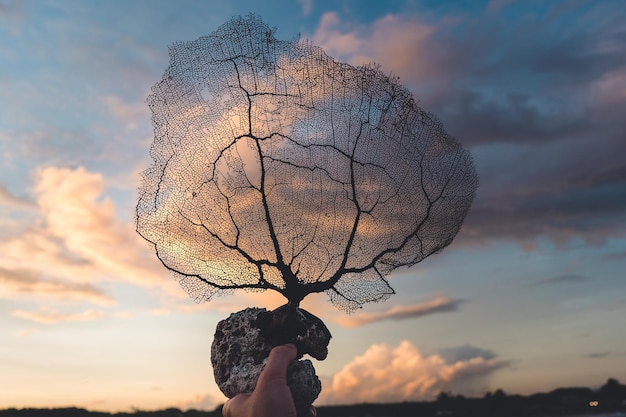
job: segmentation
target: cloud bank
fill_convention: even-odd
[[[487,5],[483,13],[465,13],[461,15],[389,14],[368,25],[355,24],[334,12],[324,14],[311,39],[332,55],[356,64],[374,61],[382,64],[384,70],[394,73],[414,92],[422,107],[436,114],[444,123],[447,130],[472,149],[481,180],[481,188],[455,244],[482,245],[503,239],[516,241],[528,249],[533,249],[539,239],[547,239],[560,246],[579,239],[595,245],[626,236],[626,163],[623,157],[626,149],[623,133],[626,129],[626,46],[623,29],[610,2],[590,6],[585,2],[535,4],[495,0]],[[512,14],[528,16],[524,19],[511,20],[504,17]]]
[[[372,345],[361,355],[356,357],[340,371],[334,375],[331,382],[325,386],[320,398],[320,403],[347,404],[370,402],[394,402],[424,400],[432,400],[442,391],[462,392],[468,395],[479,395],[487,388],[488,378],[495,371],[508,365],[505,361],[499,361],[492,357],[482,357],[479,351],[477,356],[448,362],[439,354],[426,355],[409,341],[402,341],[397,347],[393,348],[385,344]]]
[[[35,219],[27,225],[25,221],[0,243],[0,297],[28,299],[42,304],[53,304],[69,301],[108,306],[115,304],[115,299],[102,288],[106,282],[123,282],[151,290],[160,297],[185,297],[176,285],[162,285],[164,281],[170,281],[168,275],[154,257],[149,248],[135,233],[133,225],[118,221],[114,203],[105,196],[103,176],[80,167],[75,169],[48,167],[38,172],[34,189],[36,196],[34,206]],[[34,312],[14,311],[14,316],[42,323],[52,323],[68,320],[93,320],[105,317],[94,310],[59,314],[47,310]]]

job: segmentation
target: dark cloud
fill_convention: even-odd
[[[416,18],[399,16],[379,20],[368,33],[357,28],[344,39],[353,39],[354,50],[341,49],[348,57],[368,56],[396,75],[414,92],[420,106],[435,114],[463,145],[471,148],[481,180],[481,188],[458,239],[472,245],[499,239],[517,240],[529,247],[540,237],[562,244],[578,238],[593,244],[604,243],[608,237],[626,237],[626,89],[626,8],[615,7],[619,1],[587,2],[519,2],[497,1],[485,6],[485,14],[456,10],[462,18],[450,20],[450,13]],[[426,26],[433,29],[426,36],[398,37],[409,44],[399,55],[376,35],[377,28],[391,21],[399,28],[421,30]],[[395,34],[393,27],[386,27],[385,33]]]
[[[626,235],[626,166],[623,156],[626,152],[626,140],[617,134],[600,131],[598,135],[576,135],[571,138],[539,144],[494,144],[475,148],[474,155],[481,180],[481,187],[465,224],[468,234],[464,237],[483,241],[491,239],[515,239],[527,242],[543,236],[557,242],[566,242],[575,237],[591,243],[600,243],[611,237],[622,237]]]
[[[5,287],[4,293],[7,289],[19,293],[28,293],[37,295],[56,296],[62,298],[68,298],[85,300],[100,303],[109,304],[113,302],[112,298],[101,290],[89,284],[48,280],[33,271],[18,269],[7,269],[0,266],[0,287]]]
[[[466,361],[475,358],[481,358],[487,360],[493,359],[497,356],[492,350],[475,347],[469,344],[467,344],[460,346],[441,349],[438,353],[447,363],[452,364],[461,361]]]
[[[342,317],[337,320],[340,324],[349,327],[357,327],[377,322],[389,320],[400,320],[413,319],[437,313],[448,312],[454,312],[459,310],[459,305],[467,300],[455,300],[445,297],[439,297],[428,301],[406,306],[395,306],[385,311],[374,313],[367,313],[357,314],[347,317]]]
[[[603,243],[608,237],[625,237],[626,231],[626,181],[609,180],[611,173],[618,173],[621,169],[605,168],[597,168],[597,173],[587,173],[584,180],[579,176],[578,184],[574,181],[567,181],[567,177],[558,178],[547,176],[542,180],[532,173],[528,173],[526,178],[515,177],[508,183],[509,189],[496,183],[492,189],[481,189],[467,219],[460,238],[466,240],[515,239],[531,243],[539,237],[546,237],[560,243],[565,243],[574,238],[580,238],[589,243]],[[481,175],[482,184],[492,182],[490,178]],[[511,167],[520,170],[526,168],[532,171],[532,167]],[[583,181],[594,185],[580,185]],[[503,171],[502,176],[511,175]]]
[[[588,278],[581,275],[572,274],[568,275],[562,275],[540,280],[533,283],[533,285],[539,286],[542,285],[558,284],[577,283],[588,281]]]
[[[463,60],[452,67],[441,64],[440,78],[449,80],[437,92],[425,95],[424,105],[442,118],[448,129],[467,145],[474,145],[499,142],[541,142],[574,138],[583,133],[596,133],[592,141],[597,141],[598,130],[607,127],[607,120],[599,124],[598,116],[609,113],[615,116],[624,114],[623,107],[604,108],[598,100],[596,88],[601,81],[626,68],[626,33],[621,24],[607,12],[604,16],[599,10],[582,7],[564,14],[557,19],[549,17],[551,10],[527,19],[508,21],[501,16],[481,16],[460,25],[453,30],[467,33],[464,38],[455,33],[433,43],[436,49],[466,50],[454,56]],[[619,123],[622,117],[612,117],[611,123]],[[475,45],[468,45],[468,39],[474,39]],[[423,88],[416,84],[418,95]],[[571,25],[576,20],[583,24]],[[624,104],[626,96],[619,100]]]
[[[469,243],[483,242],[494,239],[515,239],[529,244],[541,236],[563,244],[577,237],[591,243],[603,243],[608,237],[626,237],[626,93],[626,31],[621,23],[626,16],[626,9],[611,7],[611,2],[558,5],[531,6],[518,2],[494,8],[487,14],[461,20],[457,25],[442,25],[432,41],[433,50],[466,51],[455,55],[460,61],[453,66],[445,65],[440,53],[433,53],[433,60],[440,60],[437,88],[414,81],[414,89],[423,106],[439,116],[449,131],[465,145],[472,148],[481,181],[481,187],[459,238]],[[508,19],[508,11],[525,18]]]
[[[485,93],[468,88],[450,94],[446,103],[440,114],[446,122],[446,128],[457,136],[467,146],[498,142],[518,142],[522,141],[538,143],[561,138],[566,135],[577,133],[586,126],[582,112],[570,112],[558,109],[544,110],[541,103],[537,103],[535,97],[530,93],[511,91],[503,93],[502,97],[494,98]]]
[[[618,252],[614,253],[610,253],[605,256],[606,259],[613,260],[622,259],[626,259],[626,252]]]
[[[604,358],[610,355],[610,352],[597,352],[595,353],[591,353],[584,356],[584,357],[594,359],[599,359]]]

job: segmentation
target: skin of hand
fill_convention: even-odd
[[[297,414],[290,389],[287,384],[287,369],[290,363],[296,358],[297,350],[293,344],[275,346],[270,353],[265,367],[259,377],[255,390],[251,393],[239,394],[226,402],[222,410],[224,417],[313,417],[317,415],[315,409],[312,405],[301,414]]]

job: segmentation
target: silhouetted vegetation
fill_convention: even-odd
[[[15,416],[24,417],[109,417],[113,416],[118,417],[127,417],[131,416],[136,417],[222,417],[222,407],[221,405],[212,411],[189,410],[185,411],[175,408],[169,408],[164,410],[152,411],[143,411],[139,410],[132,412],[109,413],[103,412],[95,412],[77,408],[38,409],[29,408],[0,410],[0,417],[11,417]]]
[[[446,392],[442,392],[435,401],[425,402],[408,402],[388,404],[363,404],[336,406],[322,406],[317,408],[319,417],[401,417],[405,416],[434,417],[450,416],[469,417],[514,417],[561,416],[618,412],[626,413],[626,385],[622,385],[615,379],[611,378],[598,390],[581,387],[559,388],[547,393],[540,393],[527,396],[506,394],[502,389],[487,393],[481,398],[470,398]],[[221,406],[212,411],[182,410],[174,408],[157,411],[136,411],[129,413],[115,413],[93,412],[78,408],[46,409],[16,409],[0,410],[0,417],[128,417],[222,417]]]

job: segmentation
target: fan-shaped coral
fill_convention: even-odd
[[[152,111],[155,137],[151,152],[155,164],[144,173],[137,210],[137,231],[153,244],[162,263],[177,276],[184,288],[198,301],[208,300],[217,293],[238,289],[279,291],[295,306],[310,292],[326,292],[335,305],[349,311],[366,302],[382,300],[394,292],[384,277],[398,267],[413,265],[449,245],[459,230],[474,197],[478,181],[470,154],[445,132],[438,119],[418,107],[410,92],[374,65],[356,67],[336,61],[319,48],[303,40],[277,41],[273,30],[254,15],[231,19],[210,35],[191,42],[176,43],[170,50],[170,63],[161,81],[154,86],[148,102]]]

